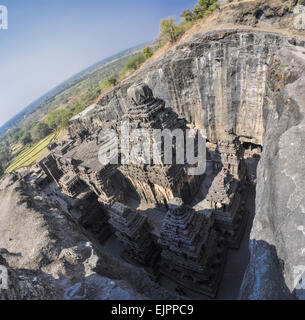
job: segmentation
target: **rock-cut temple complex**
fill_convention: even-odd
[[[155,129],[182,130],[184,138],[189,125],[185,119],[181,118],[162,100],[154,96],[152,91],[146,84],[136,83],[128,89],[129,106],[122,116],[110,117],[106,109],[100,111],[101,116],[91,121],[91,128],[79,123],[77,131],[74,125],[70,126],[68,136],[60,142],[50,145],[47,154],[38,162],[42,174],[36,185],[41,189],[52,182],[63,194],[71,199],[71,211],[85,229],[91,232],[102,245],[116,240],[120,247],[120,258],[129,263],[143,268],[153,280],[165,285],[170,282],[188,297],[194,293],[215,298],[223,275],[228,249],[238,249],[243,236],[248,217],[246,205],[248,195],[247,191],[249,182],[243,147],[238,136],[229,128],[225,128],[222,139],[206,150],[210,173],[194,176],[188,174],[189,165],[177,163],[176,156],[178,145],[173,143],[173,163],[168,165],[164,161],[164,151],[162,151],[162,161],[156,165],[150,162],[137,163],[122,161],[128,144],[131,148],[136,141],[131,137],[122,137],[122,122],[129,123],[131,129],[144,129],[149,133]],[[98,157],[101,151],[118,157],[118,163],[102,164]],[[116,133],[107,140],[100,139],[100,129],[108,129]],[[92,109],[82,112],[83,123],[92,116]],[[209,188],[205,195],[200,192],[202,185],[208,181]],[[153,143],[154,137],[149,135],[149,142]],[[195,140],[195,149],[198,150],[198,140]],[[151,156],[140,153],[139,157]],[[117,155],[116,149],[123,151]]]

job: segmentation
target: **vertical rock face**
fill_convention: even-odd
[[[109,206],[123,197],[128,186],[115,165],[102,166],[97,160],[99,145],[97,137],[103,126],[113,129],[113,124],[127,116],[137,125],[152,128],[161,124],[166,128],[177,123],[179,117],[183,117],[192,127],[205,128],[209,142],[218,143],[223,168],[215,179],[206,198],[213,210],[199,204],[193,208],[176,199],[170,205],[160,233],[159,243],[162,247],[161,273],[191,290],[214,296],[221,276],[225,254],[221,237],[217,236],[219,229],[231,246],[240,241],[244,220],[243,204],[239,182],[244,182],[246,175],[242,157],[241,143],[251,143],[264,147],[258,171],[256,213],[250,240],[250,261],[240,292],[240,299],[305,299],[300,277],[305,269],[305,227],[304,223],[305,205],[305,152],[305,119],[305,42],[267,31],[237,29],[200,33],[185,41],[159,58],[149,63],[101,99],[97,104],[71,120],[69,131],[72,138],[81,142],[71,149],[70,141],[56,147],[41,166],[48,178],[53,179],[71,196],[75,195],[82,180],[103,203]],[[152,298],[172,298],[171,294],[163,290],[138,268],[119,263],[105,254],[99,254],[86,237],[64,213],[51,208],[37,193],[33,201],[23,184],[14,180],[0,187],[0,229],[9,250],[1,253],[7,261],[3,262],[16,270],[13,280],[18,276],[19,268],[28,268],[27,277],[35,282],[45,280],[58,291],[53,294],[55,298],[76,299],[116,297],[115,286],[120,286],[119,293],[128,298],[140,298],[134,290]],[[115,204],[112,208],[111,222],[125,247],[128,256],[145,265],[151,258],[154,245],[148,220],[125,207]],[[155,201],[170,200],[176,193],[159,181],[160,171],[148,166],[147,175],[141,176],[144,170],[135,170],[136,181],[141,182],[132,186],[154,197],[150,187],[144,184],[148,176],[161,197]],[[264,12],[256,11],[233,18],[255,25],[259,16],[267,17]],[[44,289],[29,287],[37,297]],[[270,14],[278,17],[286,12],[285,11]],[[235,138],[228,138],[227,127]],[[111,140],[104,148],[114,147]],[[108,277],[124,281],[112,282]],[[82,224],[91,224],[89,217]],[[32,279],[32,269],[38,280]],[[70,177],[65,174],[70,171],[74,172]],[[132,173],[130,166],[125,175]],[[169,105],[173,110],[163,108]]]
[[[298,285],[302,275],[304,284],[305,246],[305,228],[304,224],[305,204],[305,185],[304,181],[305,165],[305,125],[304,121],[305,109],[305,79],[304,75],[305,65],[305,49],[297,46],[294,50],[281,49],[269,68],[267,92],[264,105],[265,115],[264,150],[259,164],[256,205],[256,215],[250,241],[251,260],[246,273],[240,295],[241,299],[289,299],[293,298],[304,299],[304,285]]]
[[[250,242],[251,261],[240,294],[241,299],[257,299],[304,298],[303,291],[296,286],[295,269],[305,265],[304,252],[305,245],[304,206],[304,120],[305,105],[304,86],[305,42],[297,39],[270,32],[242,30],[225,30],[195,35],[182,43],[156,60],[149,63],[100,100],[96,108],[79,122],[70,124],[76,136],[85,128],[89,133],[98,130],[98,119],[107,109],[109,118],[118,119],[128,110],[129,102],[126,90],[134,83],[142,81],[148,84],[154,95],[162,99],[178,114],[197,127],[206,129],[207,137],[212,143],[223,139],[225,128],[230,127],[242,142],[252,143],[265,147],[258,171],[256,209],[256,215]]]
[[[287,39],[276,34],[261,32],[224,30],[222,31],[198,34],[185,41],[156,60],[149,63],[100,100],[96,107],[81,120],[69,123],[74,133],[83,132],[83,126],[89,131],[96,130],[98,125],[96,121],[104,112],[106,106],[110,116],[114,119],[127,112],[130,104],[127,94],[127,90],[131,85],[140,81],[144,82],[152,89],[154,96],[164,100],[167,106],[171,106],[178,115],[184,117],[198,127],[206,129],[208,139],[215,142],[220,139],[226,127],[231,127],[242,140],[262,145],[263,121],[263,103],[265,91],[267,69],[274,52],[283,46],[288,45]]]

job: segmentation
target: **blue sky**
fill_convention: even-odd
[[[160,19],[170,16],[179,17],[180,12],[184,9],[192,7],[198,0],[98,0],[0,0],[0,5],[7,5],[9,17],[9,30],[0,30],[0,126],[32,102],[60,83],[81,70],[105,58],[123,50],[154,39],[158,35]]]

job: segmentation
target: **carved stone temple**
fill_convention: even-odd
[[[217,228],[221,235],[226,241],[229,247],[234,248],[239,248],[242,238],[248,217],[248,211],[246,208],[246,202],[248,195],[247,190],[247,171],[245,161],[243,158],[243,148],[238,138],[231,130],[226,131],[222,140],[217,144],[216,153],[214,159],[218,159],[214,167],[219,167],[219,159],[221,169],[214,179],[207,195],[203,201],[196,205],[196,210],[200,210],[204,209],[211,210],[215,215]]]
[[[215,218],[213,213],[206,211],[199,213],[189,206],[184,204],[181,199],[175,198],[169,204],[169,209],[164,219],[159,241],[162,248],[162,258],[161,271],[162,273],[183,286],[199,293],[215,297],[222,276],[226,255],[226,249],[223,242],[218,235],[215,229]]]
[[[229,170],[234,179],[244,182],[244,179],[246,179],[246,166],[245,161],[243,157],[244,151],[243,147],[238,137],[234,133],[232,129],[226,129],[224,134],[223,134],[222,138],[218,143],[218,151],[220,154],[223,167]]]
[[[110,210],[110,223],[115,230],[115,234],[124,247],[122,254],[123,258],[128,261],[135,261],[144,266],[150,269],[151,272],[156,272],[160,250],[155,243],[151,233],[152,229],[148,222],[146,217],[140,214],[128,207],[118,202],[113,204]]]
[[[69,136],[57,143],[51,145],[47,153],[39,162],[39,166],[48,184],[51,180],[71,202],[71,212],[85,229],[90,231],[101,245],[107,245],[114,240],[120,247],[120,258],[136,266],[144,268],[150,277],[161,284],[171,282],[191,298],[193,293],[215,298],[222,277],[226,259],[227,248],[239,248],[248,218],[248,212],[246,205],[248,194],[248,177],[243,147],[238,136],[230,128],[225,130],[220,139],[208,144],[208,158],[211,164],[211,172],[196,176],[189,175],[185,151],[183,151],[184,164],[177,163],[177,154],[179,150],[184,150],[174,138],[171,148],[173,159],[172,164],[166,164],[164,160],[165,153],[164,149],[165,139],[156,145],[156,137],[153,133],[155,129],[173,131],[181,128],[185,140],[187,130],[192,125],[181,118],[162,100],[155,97],[147,84],[137,83],[126,89],[128,98],[120,113],[114,113],[111,107],[91,106],[70,121]],[[136,155],[143,162],[126,161],[127,157],[132,156],[131,150],[142,145],[149,145],[147,154],[141,150]],[[150,135],[139,140],[128,133],[135,129],[145,129]],[[156,164],[151,162],[155,144],[161,151],[161,161]],[[100,154],[108,154],[111,160],[118,158],[118,162],[104,163],[100,161]],[[113,133],[106,138],[101,134],[101,128]],[[202,186],[208,185],[207,192],[201,194]],[[198,148],[198,139],[194,147],[196,152]],[[126,132],[122,123],[128,124]]]
[[[163,160],[164,152],[164,145],[160,144],[161,164],[153,164],[149,161],[152,159],[152,149],[148,155],[149,162],[142,165],[134,164],[122,165],[119,170],[127,177],[133,187],[140,196],[143,201],[162,204],[166,203],[175,197],[182,197],[186,202],[190,202],[197,192],[200,185],[201,176],[189,176],[186,172],[188,166],[186,161],[182,164],[176,164],[176,148],[174,144],[171,151],[173,154],[173,160],[172,164],[165,164]],[[185,134],[187,127],[184,119],[178,119],[177,115],[171,108],[165,107],[165,101],[154,98],[152,91],[147,85],[139,84],[129,87],[128,94],[131,103],[127,113],[122,119],[130,124],[131,129],[147,129],[151,134],[148,141],[142,143],[150,143],[152,147],[156,141],[152,134],[152,129],[169,130],[173,131],[180,128]],[[131,148],[133,146],[131,141]]]

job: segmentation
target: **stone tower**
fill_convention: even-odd
[[[161,148],[161,163],[155,164],[151,161],[141,164],[130,164],[122,165],[119,169],[129,180],[132,186],[137,192],[143,201],[149,203],[165,204],[177,196],[182,198],[186,201],[191,201],[197,191],[201,181],[201,176],[191,176],[186,173],[188,165],[186,161],[182,164],[176,164],[176,146],[173,142],[171,150],[166,150],[173,153],[173,157],[172,164],[167,164],[163,161],[164,151],[164,142],[158,144]],[[179,119],[176,113],[170,108],[166,108],[163,100],[154,98],[152,91],[146,84],[141,83],[131,86],[128,90],[128,96],[131,103],[130,107],[123,120],[130,122],[131,129],[146,129],[150,134],[148,138],[151,147],[148,151],[148,157],[150,161],[153,157],[152,146],[156,145],[153,133],[154,128],[161,130],[168,129],[171,133],[176,129],[180,129],[184,137],[187,128],[185,120]],[[129,143],[133,148],[133,142]]]
[[[196,211],[201,210],[209,210],[214,213],[216,221],[216,229],[223,238],[228,246],[235,249],[239,248],[243,236],[249,213],[246,208],[246,204],[248,193],[246,186],[247,182],[247,169],[244,157],[244,150],[238,136],[234,134],[232,129],[227,128],[222,136],[222,139],[218,142],[216,151],[213,156],[213,160],[217,168],[217,174],[214,179],[205,199],[196,205]]]
[[[164,220],[161,232],[159,242],[162,247],[161,261],[161,273],[174,281],[183,287],[201,294],[215,297],[217,292],[218,286],[222,276],[226,255],[226,250],[224,244],[220,241],[217,233],[214,228],[215,220],[213,213],[208,211],[198,213],[190,207],[184,204],[181,199],[175,198],[169,204],[169,210]]]
[[[136,262],[151,269],[150,271],[156,271],[158,258],[160,253],[160,250],[155,243],[151,232],[152,229],[148,222],[146,217],[126,206],[120,203],[116,202],[109,211],[110,217],[109,223],[114,227],[116,236],[123,245],[124,249],[122,255],[125,260],[129,262]]]
[[[221,141],[219,141],[214,157],[218,162],[220,170],[214,179],[205,199],[196,206],[196,210],[211,210],[215,215],[217,229],[230,248],[239,248],[245,228],[249,213],[246,207],[246,203],[248,194],[246,186],[247,182],[247,169],[245,161],[243,157],[244,153],[243,147],[238,137],[233,132],[233,130],[227,129],[224,134]]]
[[[241,180],[245,177],[246,173],[246,165],[243,157],[244,151],[243,147],[238,137],[234,134],[232,129],[227,129],[221,139],[218,143],[218,151],[221,156],[221,161],[224,168],[228,169],[235,179]]]
[[[206,199],[197,205],[197,208],[202,209],[202,208],[210,210],[215,214],[216,224],[217,229],[230,248],[239,248],[242,238],[248,217],[248,212],[246,208],[246,200],[248,195],[247,190],[241,182],[233,177],[228,169],[223,168],[215,178],[210,188]]]

